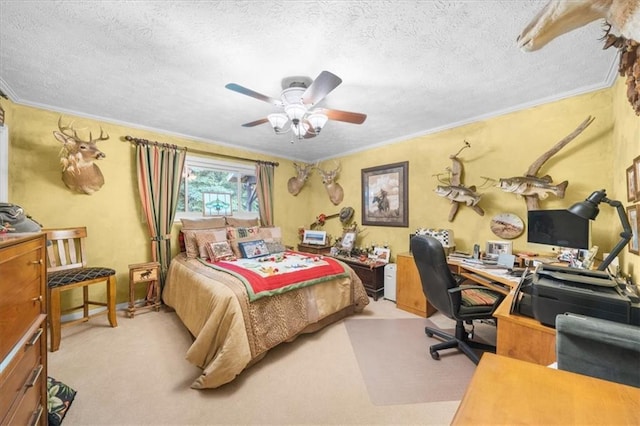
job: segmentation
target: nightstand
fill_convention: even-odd
[[[161,304],[159,287],[160,263],[155,262],[142,263],[129,265],[129,298],[128,317],[133,318],[137,308],[142,310],[151,309],[159,310]],[[135,303],[135,285],[141,283],[147,283],[147,296],[144,302]]]

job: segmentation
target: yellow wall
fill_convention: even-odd
[[[613,108],[614,124],[613,142],[606,148],[613,153],[613,161],[612,165],[613,175],[612,190],[609,198],[620,200],[625,207],[632,205],[627,201],[626,178],[626,169],[632,165],[634,159],[640,155],[640,118],[635,113],[627,101],[625,79],[619,78],[613,90],[614,96]],[[621,269],[634,277],[634,282],[640,286],[640,256],[630,253],[625,247],[619,258]],[[620,227],[617,218],[613,223],[613,233],[619,232]]]
[[[438,183],[434,175],[442,172],[452,164],[448,157],[461,149],[464,139],[472,145],[460,155],[465,168],[465,185],[481,185],[483,175],[494,179],[522,175],[533,161],[572,131],[589,115],[596,119],[587,129],[543,166],[540,173],[552,175],[555,183],[568,179],[569,185],[565,199],[548,198],[540,203],[544,209],[563,208],[583,199],[595,190],[605,188],[610,198],[626,201],[625,169],[640,152],[638,140],[640,121],[627,103],[623,84],[619,81],[615,87],[555,102],[449,130],[338,158],[342,170],[338,180],[345,192],[344,202],[337,206],[332,205],[316,171],[297,197],[286,191],[286,181],[295,174],[291,161],[176,137],[14,104],[1,99],[10,131],[10,202],[18,204],[46,227],[65,227],[83,225],[88,226],[90,263],[96,265],[109,265],[118,271],[118,303],[128,298],[128,265],[150,260],[148,240],[139,205],[133,147],[121,138],[127,135],[220,153],[281,162],[276,171],[275,222],[282,227],[286,244],[296,245],[298,226],[308,227],[319,213],[332,214],[349,205],[355,209],[354,221],[361,222],[361,169],[409,160],[409,228],[366,226],[357,244],[389,242],[393,255],[408,250],[409,234],[419,227],[454,229],[457,248],[469,251],[475,242],[483,247],[486,241],[499,239],[489,230],[489,221],[496,213],[511,212],[526,220],[525,201],[494,187],[482,188],[483,218],[467,207],[461,207],[453,223],[447,221],[450,204],[432,191]],[[52,135],[60,115],[66,120],[75,120],[74,127],[97,132],[101,126],[112,138],[98,144],[108,157],[98,163],[105,177],[105,186],[93,195],[73,194],[62,184],[59,161],[59,143]],[[613,210],[604,206],[597,221],[593,223],[593,243],[608,251],[616,242],[619,225]],[[638,257],[625,251],[621,258],[623,269],[639,280]],[[324,229],[334,236],[341,235],[340,221],[331,218]],[[514,240],[514,249],[540,251],[541,247],[528,247],[524,235]],[[336,167],[332,159],[320,164],[325,169]],[[174,227],[174,244],[178,227]]]

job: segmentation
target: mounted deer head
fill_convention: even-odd
[[[315,165],[311,164],[301,164],[293,163],[297,176],[293,177],[289,179],[287,184],[288,190],[292,195],[296,196],[301,190],[313,169]]]
[[[105,135],[101,128],[100,136],[95,140],[89,132],[89,141],[81,140],[76,131],[71,127],[72,123],[67,126],[62,126],[61,117],[58,122],[59,131],[53,131],[55,138],[63,144],[60,156],[60,160],[62,167],[62,180],[69,189],[80,193],[91,194],[100,189],[104,183],[104,178],[98,166],[93,161],[107,157],[106,155],[98,149],[96,143],[100,141],[109,139],[109,134]]]
[[[534,51],[540,49],[557,37],[587,24],[598,19],[604,19],[616,29],[623,38],[640,41],[640,0],[588,0],[584,1],[566,0],[551,0],[545,6],[524,29],[518,37],[518,46],[524,51]]]
[[[344,196],[344,192],[342,187],[335,181],[341,168],[339,162],[336,169],[328,171],[325,171],[316,165],[316,167],[322,175],[322,181],[326,189],[330,199],[333,204],[336,205],[340,204]]]

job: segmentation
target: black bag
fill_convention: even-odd
[[[30,216],[26,215],[21,207],[17,205],[9,203],[0,203],[0,230],[5,230],[8,232],[24,233],[22,232],[40,232],[42,227],[40,224],[33,220]]]

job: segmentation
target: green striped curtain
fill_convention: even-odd
[[[256,166],[256,190],[259,202],[260,220],[262,226],[273,226],[274,222],[273,214],[273,194],[274,172],[275,166],[273,163],[257,161]]]
[[[181,180],[186,154],[186,149],[164,144],[137,142],[136,147],[138,182],[139,191],[151,241],[151,248],[152,260],[161,264],[160,292],[164,285],[171,254],[170,236],[177,205]]]

